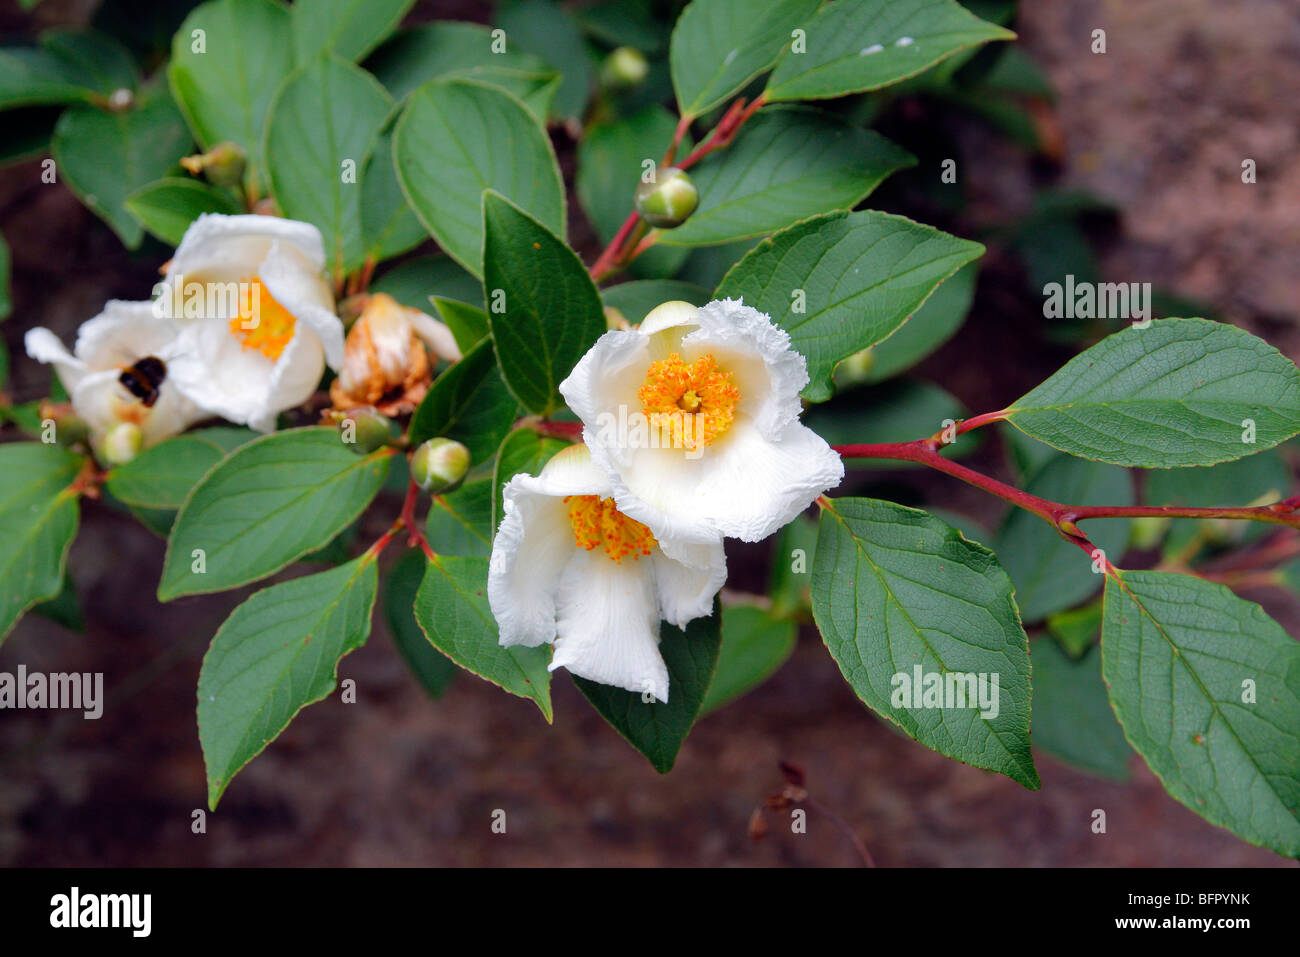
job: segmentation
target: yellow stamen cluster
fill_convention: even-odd
[[[673,353],[666,359],[655,361],[649,367],[644,383],[638,391],[643,410],[654,428],[671,431],[673,447],[696,451],[712,442],[726,432],[734,420],[740,394],[731,373],[720,370],[712,354],[704,354],[688,365],[678,353]]]
[[[628,555],[635,561],[644,556],[649,556],[658,542],[646,526],[624,515],[616,509],[614,499],[591,495],[577,495],[564,497],[576,544],[589,552],[600,545],[611,560],[619,564]]]
[[[238,315],[230,321],[229,326],[232,333],[240,340],[243,348],[257,350],[272,361],[277,360],[293,337],[296,323],[294,316],[272,296],[258,278],[243,281],[249,291],[247,296],[240,295]]]

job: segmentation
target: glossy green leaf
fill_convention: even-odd
[[[289,9],[273,0],[211,0],[193,10],[174,37],[168,75],[172,92],[196,139],[206,148],[225,141],[234,141],[246,151],[253,167],[249,179],[259,182],[265,122],[273,98],[294,66]]]
[[[129,53],[112,38],[92,30],[49,30],[39,36],[39,47],[13,47],[0,49],[0,110],[14,107],[83,102],[100,104],[119,89],[134,91],[137,85],[136,70]]]
[[[431,547],[438,555],[459,556],[490,556],[494,527],[492,520],[493,496],[493,481],[487,477],[467,482],[453,492],[437,496],[431,501],[426,521],[426,536]]]
[[[519,100],[497,88],[470,80],[432,80],[413,93],[395,131],[394,152],[399,181],[417,215],[445,252],[476,276],[481,275],[483,240],[482,193],[491,188],[511,200],[563,239],[565,232],[564,189],[547,133]]]
[[[719,614],[716,608],[713,615],[690,622],[684,631],[662,623],[659,649],[665,661],[669,677],[668,702],[645,701],[643,695],[573,676],[574,683],[607,722],[637,750],[662,774],[671,770],[681,747],[700,713],[716,668],[721,643]]]
[[[994,40],[1013,40],[1016,34],[978,18],[954,0],[861,0],[825,5],[807,25],[806,53],[786,53],[773,71],[765,92],[768,101],[822,99],[880,88],[914,75],[962,49]]]
[[[427,233],[407,201],[398,181],[392,155],[392,132],[381,134],[376,142],[361,180],[362,190],[361,210],[363,243],[367,254],[379,262],[395,257],[416,247],[427,239]]]
[[[83,459],[58,446],[29,442],[16,442],[0,445],[0,525],[4,530],[4,547],[0,551],[0,638],[1,642],[24,612],[37,603],[58,596],[64,583],[66,553],[77,531],[79,514],[78,497],[70,488],[82,468]]]
[[[1093,571],[1089,557],[1035,514],[1013,507],[998,534],[995,551],[1016,587],[1016,601],[1024,621],[1034,622],[1088,599],[1103,586],[1103,575]],[[1134,502],[1133,480],[1126,470],[1059,454],[1035,474],[1025,490],[1044,499],[1082,505],[1131,506]],[[1131,523],[1124,519],[1089,520],[1083,527],[1090,541],[1113,562],[1120,563],[1129,537]]]
[[[1271,345],[1237,327],[1201,319],[1162,319],[1143,329],[1133,325],[1108,337],[1082,353],[1008,409],[1007,421],[1027,434],[1071,454],[1121,465],[1155,468],[1209,465],[1240,458],[1271,447],[1300,432],[1300,369]]]
[[[722,638],[715,675],[700,711],[702,716],[720,708],[753,690],[772,676],[792,654],[796,645],[797,627],[793,621],[776,619],[762,609],[753,606],[735,605],[722,609]]]
[[[495,24],[506,31],[507,50],[514,49],[540,57],[561,76],[551,109],[560,117],[580,119],[590,98],[594,75],[587,49],[574,15],[554,0],[518,0],[500,6],[495,15]]]
[[[1093,649],[1080,660],[1070,659],[1052,640],[1037,640],[1031,644],[1034,692],[1032,744],[1043,751],[1071,765],[1108,779],[1127,780],[1129,776],[1128,763],[1133,754],[1109,704],[1107,689],[1102,678],[1100,651]]]
[[[490,513],[489,536],[495,532],[503,516],[502,492],[506,483],[517,474],[538,475],[543,467],[552,457],[570,444],[564,440],[542,435],[530,428],[520,428],[511,432],[502,442],[495,462],[492,482],[493,494]]]
[[[534,413],[550,414],[563,405],[557,387],[607,327],[597,289],[577,255],[556,235],[513,203],[489,190],[483,197],[484,243],[483,283],[493,297],[499,289],[503,294],[503,311],[491,310],[488,314],[503,378],[522,405]]]
[[[1206,468],[1154,469],[1146,473],[1144,495],[1145,504],[1162,506],[1203,507],[1271,504],[1289,496],[1294,490],[1295,480],[1281,448],[1275,448],[1248,457]],[[1204,543],[1217,546],[1251,541],[1268,534],[1273,527],[1262,523],[1216,520],[1176,519],[1169,522],[1164,547],[1165,554],[1179,553],[1188,548],[1196,549],[1193,542],[1199,535]]]
[[[684,225],[663,231],[658,241],[670,245],[712,245],[763,235],[816,215],[855,206],[892,173],[915,164],[914,156],[873,131],[865,130],[834,115],[812,108],[779,106],[762,110],[744,127],[731,146],[706,158],[689,173],[700,195],[699,206]]]
[[[163,602],[184,595],[226,590],[267,576],[326,544],[357,517],[383,485],[394,450],[385,448],[361,457],[340,441],[338,430],[326,427],[310,427],[273,433],[238,448],[203,477],[184,502],[170,536],[158,596]]]
[[[966,763],[1004,774],[1032,790],[1040,786],[1029,746],[1030,674],[1027,639],[1014,601],[1011,580],[988,549],[965,539],[958,531],[922,511],[872,499],[838,499],[822,512],[811,590],[814,617],[826,644],[849,684],[868,707],[929,748]],[[985,704],[973,700],[979,676],[984,676]],[[932,696],[931,683],[953,693]],[[991,694],[996,675],[997,695]]]
[[[395,30],[415,0],[295,0],[291,10],[291,23],[295,55],[299,64],[306,64],[323,51],[332,52],[347,60],[359,61]]]
[[[322,231],[327,264],[340,277],[361,265],[367,249],[363,235],[361,174],[380,133],[393,102],[379,83],[362,69],[332,54],[319,57],[290,76],[274,100],[267,118],[265,157],[271,184],[277,203],[286,217],[312,223]]]
[[[457,668],[449,659],[434,648],[417,623],[414,613],[415,599],[424,576],[428,561],[419,549],[407,550],[389,571],[384,582],[382,605],[392,639],[410,670],[419,683],[432,698],[437,699],[443,695],[455,676]]]
[[[89,106],[73,106],[64,112],[56,125],[51,146],[60,179],[72,189],[79,199],[106,222],[129,248],[137,247],[143,238],[143,227],[126,208],[126,200],[134,191],[171,173],[193,144],[182,118],[165,89],[158,89],[124,111],[108,112]]]
[[[792,345],[807,358],[810,381],[802,394],[812,401],[824,401],[832,394],[831,375],[838,361],[886,339],[915,313],[937,287],[963,265],[980,257],[985,247],[897,216],[873,211],[836,213],[799,223],[760,243],[728,272],[715,293],[715,298],[744,298],[745,303],[767,313],[791,335]]]
[[[1108,579],[1102,640],[1103,672],[1114,709],[1128,739],[1174,797],[1216,825],[1225,827],[1244,839],[1293,857],[1300,856],[1300,647],[1259,606],[1236,597],[1226,587],[1187,575],[1152,571],[1124,571]]]
[[[11,285],[12,275],[12,269],[11,256],[8,244],[0,234],[0,320],[6,319],[11,315],[13,306]],[[3,384],[7,384],[7,360],[6,362],[6,373],[2,380]]]
[[[679,17],[670,42],[670,63],[674,88],[681,113],[697,116],[718,105],[772,65],[791,42],[795,28],[807,28],[820,0],[769,0],[761,4],[740,0],[694,0]]]
[[[146,450],[129,462],[110,471],[106,485],[109,492],[125,504],[152,509],[179,509],[195,485],[232,450],[256,437],[255,433],[244,429],[218,427],[178,435]]]
[[[1102,621],[1103,601],[1099,599],[1086,605],[1055,613],[1047,617],[1045,624],[1048,634],[1053,638],[1064,653],[1075,659],[1082,657],[1099,640]]]
[[[429,564],[415,601],[415,614],[418,623],[434,646],[459,666],[515,695],[534,700],[549,724],[553,717],[548,666],[551,650],[548,645],[534,648],[503,647],[499,644],[497,627],[486,598],[488,559],[480,556],[468,557],[440,556]]]
[[[276,584],[256,593],[237,607],[217,632],[203,660],[198,686],[198,714],[199,734],[207,770],[209,807],[214,810],[231,779],[274,740],[303,708],[328,696],[335,689],[339,659],[364,644],[369,634],[378,580],[374,554],[367,553],[338,568]]]
[[[878,382],[890,378],[920,362],[950,339],[962,325],[974,301],[978,263],[971,262],[961,268],[937,287],[931,295],[904,323],[885,339],[868,349],[866,382]]]
[[[178,246],[186,230],[200,214],[209,213],[236,215],[244,211],[231,194],[199,180],[176,177],[165,177],[144,186],[127,196],[124,202],[125,209],[153,236],[171,246]]]
[[[559,86],[559,75],[540,58],[512,49],[507,39],[505,51],[497,52],[500,45],[489,29],[477,24],[440,21],[402,31],[367,60],[367,66],[395,98],[402,99],[427,81],[440,78],[466,78],[495,86],[519,98],[538,121],[545,122]]]
[[[386,292],[403,305],[423,311],[427,311],[431,296],[439,296],[480,306],[484,303],[481,281],[445,255],[427,255],[409,259],[382,274],[371,285],[371,292]]]
[[[409,437],[412,447],[431,438],[445,435],[467,446],[474,464],[487,461],[495,452],[501,440],[513,425],[518,408],[516,400],[506,387],[498,371],[491,341],[485,340],[439,376],[413,415],[409,426]]]
[[[490,323],[487,312],[468,303],[433,295],[429,300],[442,320],[450,329],[458,347],[464,353],[468,352],[490,335]]]

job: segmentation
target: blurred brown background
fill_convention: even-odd
[[[1044,788],[1033,794],[1006,779],[952,762],[890,731],[857,702],[812,629],[805,629],[796,655],[771,682],[697,726],[671,775],[661,777],[594,714],[561,672],[555,679],[556,724],[548,728],[533,706],[465,674],[435,703],[416,686],[389,642],[381,614],[368,646],[343,661],[339,675],[357,681],[358,704],[329,700],[310,707],[234,781],[203,835],[191,834],[191,812],[205,805],[204,775],[194,716],[196,679],[208,638],[245,592],[156,603],[163,543],[117,512],[91,504],[70,564],[87,620],[84,635],[28,615],[0,649],[0,670],[103,671],[109,697],[102,720],[90,722],[52,712],[0,712],[0,863],[23,865],[854,865],[851,842],[826,818],[810,811],[808,834],[794,835],[779,817],[760,845],[748,840],[749,814],[780,782],[779,759],[803,767],[813,799],[841,816],[885,865],[1286,865],[1282,859],[1215,828],[1169,798],[1138,759],[1130,784],[1103,783],[1038,755]],[[1300,9],[1293,0],[1143,0],[1036,0],[1021,5],[1020,40],[1055,83],[1064,161],[1050,171],[977,121],[957,122],[971,204],[953,228],[977,228],[1025,209],[1042,181],[1089,188],[1122,207],[1122,226],[1100,246],[1106,279],[1151,282],[1197,298],[1300,359],[1300,164]],[[160,263],[156,250],[132,255],[62,187],[40,186],[37,162],[0,170],[0,228],[14,250],[15,315],[2,329],[14,355],[14,393],[24,400],[44,389],[45,372],[21,356],[21,330],[42,323],[71,341],[76,327],[112,297],[143,298]],[[999,407],[1048,374],[1070,349],[1045,347],[1035,334],[1042,301],[1028,294],[1016,264],[994,245],[987,258],[974,311],[962,333],[921,368],[978,412]],[[35,25],[84,21],[94,4],[48,1],[30,16],[0,5],[0,31],[21,35]],[[940,476],[918,478],[928,502],[996,521],[989,500]],[[732,550],[732,587],[762,589],[767,546]],[[1294,634],[1300,631],[1300,607],[1290,595],[1251,593]],[[417,15],[488,21],[483,3],[422,3]],[[1239,164],[1246,156],[1258,161],[1258,184],[1242,185]],[[1094,808],[1107,810],[1109,833],[1095,836],[1089,827]],[[1108,31],[1108,54],[1088,52],[1093,28]],[[508,834],[490,832],[493,810],[507,811]],[[999,469],[995,441],[980,451],[985,467]],[[556,147],[571,168],[572,144],[557,132]],[[375,520],[381,529],[397,506],[392,502]],[[591,233],[575,221],[575,242]]]

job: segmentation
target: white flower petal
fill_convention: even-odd
[[[635,330],[644,335],[652,335],[666,329],[698,324],[698,307],[684,301],[671,301],[660,304],[650,311]]]
[[[313,395],[324,373],[325,357],[320,341],[314,336],[299,333],[294,335],[274,364],[261,409],[249,422],[250,426],[261,431],[273,431],[278,413],[301,404]]]
[[[659,550],[650,558],[654,565],[656,586],[661,617],[677,627],[684,629],[689,621],[712,614],[714,598],[725,581],[727,572],[723,546],[721,540],[708,544],[683,546],[682,551],[691,553],[689,562],[676,561]]]
[[[188,228],[167,269],[165,280],[169,282],[181,275],[188,281],[226,281],[248,279],[256,275],[275,241],[291,244],[302,254],[305,266],[312,273],[320,274],[325,266],[323,241],[319,230],[310,224],[271,216],[203,214]]]
[[[24,341],[26,352],[32,358],[44,364],[53,364],[60,381],[67,392],[71,394],[89,371],[84,361],[74,356],[53,332],[43,327],[37,327],[30,330],[25,334]]]
[[[637,693],[649,692],[660,701],[668,702],[668,672],[658,648],[659,619],[652,564],[645,561],[611,562],[600,550],[588,551],[577,550],[562,574],[558,589],[555,651],[549,669],[565,668],[581,677]]]
[[[451,362],[457,361],[463,356],[449,327],[442,322],[418,310],[410,310],[407,314],[417,335],[438,357]]]
[[[231,333],[225,320],[219,319],[184,320],[183,350],[169,365],[169,377],[188,398],[211,413],[238,424],[248,424],[255,418],[264,419],[269,412],[273,424],[276,411],[268,408],[268,394],[275,370],[275,363],[255,349],[248,349]]]
[[[563,571],[577,549],[562,498],[543,494],[537,490],[537,480],[521,474],[510,481],[504,491],[504,516],[493,542],[492,556],[489,563],[488,593],[489,603],[498,624],[501,644],[533,647],[554,640],[556,632],[555,594]]]
[[[277,242],[272,244],[259,268],[258,276],[272,296],[296,319],[295,338],[307,331],[315,335],[324,347],[324,354],[331,368],[337,370],[342,366],[344,350],[344,329],[341,321],[334,311],[334,301],[329,285],[296,248]]]

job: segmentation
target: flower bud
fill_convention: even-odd
[[[687,174],[674,166],[658,170],[655,181],[641,183],[636,190],[635,203],[637,212],[650,225],[659,228],[671,228],[682,225],[698,206],[698,192]]]
[[[1134,548],[1145,550],[1157,547],[1164,538],[1170,524],[1170,520],[1164,517],[1154,516],[1145,516],[1132,519],[1132,543]]]
[[[54,403],[47,400],[40,403],[39,414],[42,423],[49,422],[53,424],[53,440],[60,445],[69,447],[86,441],[89,435],[89,427],[85,420],[78,416],[71,405],[67,403]]]
[[[833,381],[836,387],[841,389],[872,382],[871,372],[875,364],[873,350],[869,348],[844,358],[833,370]]]
[[[241,182],[245,171],[246,153],[237,143],[226,141],[216,145],[205,153],[183,158],[180,164],[193,175],[203,174],[214,185],[226,187],[238,186]]]
[[[453,491],[460,486],[469,468],[470,456],[468,449],[460,443],[446,438],[435,438],[422,443],[412,455],[410,466],[412,478],[423,490],[433,495],[444,494]]]
[[[372,407],[359,407],[344,411],[331,411],[327,416],[337,424],[340,434],[341,440],[355,452],[364,455],[379,449],[397,437],[398,430],[392,421]]]
[[[635,48],[624,46],[613,50],[602,64],[601,77],[602,83],[606,88],[614,90],[625,90],[637,86],[645,80],[648,72],[648,66],[645,56]]]
[[[139,426],[129,422],[120,422],[107,430],[98,445],[97,455],[102,464],[112,467],[123,465],[135,458],[143,448],[143,434]]]
[[[331,401],[336,409],[345,410],[360,406],[373,406],[386,416],[412,412],[426,393],[432,379],[432,369],[426,346],[439,357],[453,361],[461,357],[450,330],[442,323],[417,310],[404,307],[386,293],[376,293],[368,297],[358,318],[347,334],[343,366],[330,388]]]

